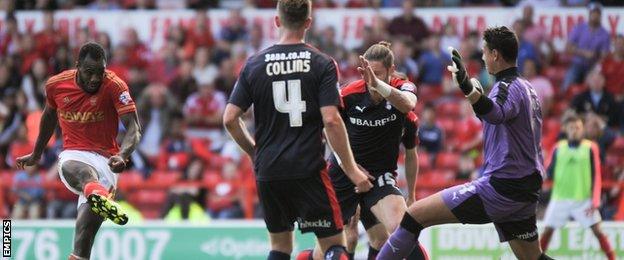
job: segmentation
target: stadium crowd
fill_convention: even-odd
[[[16,158],[32,150],[45,100],[44,85],[49,77],[74,66],[78,48],[86,42],[94,41],[106,48],[108,59],[107,67],[126,81],[136,103],[143,130],[143,136],[137,152],[132,155],[132,167],[121,175],[117,197],[138,209],[146,218],[189,219],[258,217],[262,212],[256,209],[257,202],[251,163],[223,131],[222,114],[241,67],[248,57],[269,45],[261,27],[246,20],[239,9],[233,9],[226,24],[218,31],[210,31],[205,11],[197,11],[194,25],[186,27],[176,25],[169,28],[163,48],[156,51],[140,40],[135,29],[125,28],[122,42],[113,46],[110,35],[86,27],[71,39],[55,25],[54,10],[43,11],[45,28],[36,32],[21,31],[13,13],[8,12],[0,32],[0,171],[0,215],[16,218],[73,218],[76,213],[76,196],[61,185],[57,175],[56,158],[61,149],[60,135],[51,141],[39,167],[20,171],[12,170]],[[308,36],[309,43],[332,56],[341,68],[341,85],[359,78],[357,70],[358,56],[373,43],[390,39],[398,70],[418,84],[419,152],[420,169],[416,196],[422,197],[449,186],[476,178],[483,161],[481,154],[482,131],[480,122],[452,84],[450,76],[445,70],[450,61],[446,46],[456,46],[466,60],[469,73],[477,76],[484,86],[491,86],[492,79],[485,71],[480,48],[481,34],[476,30],[460,36],[452,24],[445,25],[441,31],[431,31],[406,0],[401,14],[393,19],[378,19],[374,25],[364,28],[362,46],[347,50],[337,39],[335,27],[314,28]],[[523,8],[523,17],[510,25],[518,35],[520,42],[519,69],[535,88],[542,102],[544,118],[543,131],[543,147],[547,166],[553,145],[561,138],[561,120],[567,113],[577,113],[585,118],[587,138],[599,143],[603,170],[603,203],[601,209],[604,219],[624,219],[624,123],[624,36],[609,34],[600,23],[601,5],[590,5],[588,22],[578,23],[570,35],[565,50],[557,50],[542,28],[534,22],[532,5]],[[114,1],[59,1],[19,1],[18,9],[38,8],[40,4],[63,8],[76,5],[81,8],[104,9],[152,7],[167,1],[132,0]],[[395,6],[404,1],[328,1],[314,1],[320,7],[346,7]],[[416,2],[420,5],[499,4],[509,1],[432,0]],[[220,7],[230,1],[189,1],[187,7]],[[273,1],[232,1],[258,7],[272,7]],[[567,0],[561,2],[571,5],[588,2]],[[252,119],[246,125],[253,127]]]

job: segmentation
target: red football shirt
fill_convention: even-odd
[[[47,106],[56,109],[59,122],[62,132],[64,150],[78,150],[93,151],[107,157],[119,153],[119,147],[116,141],[120,116],[127,113],[132,113],[136,111],[135,105],[129,93],[127,85],[111,71],[106,70],[102,85],[96,94],[90,94],[82,90],[76,83],[76,77],[77,71],[74,69],[65,71],[50,78],[46,84],[46,92]]]

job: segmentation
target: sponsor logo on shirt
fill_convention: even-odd
[[[416,91],[416,87],[413,83],[409,82],[405,82],[407,83],[403,83],[400,89],[404,91],[409,91],[414,92]]]
[[[327,228],[331,227],[332,223],[330,221],[324,220],[318,219],[320,220],[312,221],[304,221],[300,220],[298,221],[300,230],[301,229],[306,228]]]
[[[350,119],[350,123],[354,125],[361,126],[375,127],[384,126],[389,123],[397,120],[397,114],[393,114],[383,119],[371,120],[369,120],[351,117],[348,119]]]
[[[71,123],[75,122],[82,123],[90,123],[102,121],[104,120],[104,112],[100,111],[90,112],[83,112],[61,111],[59,110],[58,114],[60,118],[66,121]]]
[[[119,101],[124,105],[128,105],[132,100],[130,95],[128,91],[125,91],[121,93],[119,97]]]

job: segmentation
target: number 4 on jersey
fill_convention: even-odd
[[[303,124],[303,112],[306,112],[306,102],[302,100],[301,95],[301,80],[289,80],[287,81],[277,81],[272,84],[273,89],[273,93],[274,105],[277,111],[289,114],[289,121],[291,127],[301,127]],[[288,86],[288,99],[286,99],[286,86]]]

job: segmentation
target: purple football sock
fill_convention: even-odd
[[[377,259],[387,260],[398,259],[403,259],[407,257],[418,244],[417,240],[416,235],[407,230],[400,226],[388,239],[381,249],[378,255],[377,254]]]

